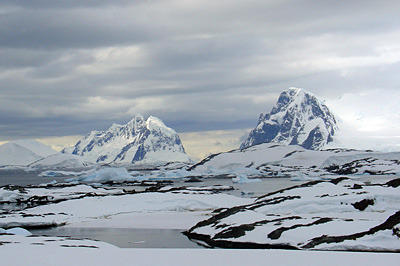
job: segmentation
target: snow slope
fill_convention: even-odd
[[[13,141],[0,145],[0,166],[10,165],[11,166],[25,166],[38,160],[50,155],[58,153],[48,146],[37,141],[32,139],[26,139],[24,140],[19,140]]]
[[[33,139],[23,139],[21,140],[10,141],[12,142],[10,143],[14,143],[30,150],[36,154],[42,157],[46,157],[57,153],[57,151],[56,151],[49,146],[42,143]]]
[[[74,147],[66,148],[61,152],[82,156],[85,160],[96,163],[118,163],[129,164],[137,162],[146,163],[150,163],[171,162],[175,161],[186,162],[191,161],[186,153],[178,135],[174,130],[168,127],[158,118],[151,116],[146,120],[141,115],[137,115],[130,121],[124,125],[113,124],[110,128],[104,131],[93,131],[85,137],[78,141]]]
[[[19,145],[15,143],[6,143],[0,146],[0,166],[13,165],[26,166],[26,165],[42,158],[42,157],[28,149]]]
[[[90,163],[86,161],[81,157],[76,155],[70,154],[57,153],[51,155],[47,157],[36,161],[28,165],[28,166],[32,168],[49,169],[80,169],[85,168],[93,164]]]
[[[71,226],[95,226],[100,225],[106,227],[116,224],[120,226],[123,224],[125,228],[136,228],[138,223],[157,226],[182,229],[187,229],[195,223],[203,219],[205,215],[218,208],[226,208],[251,202],[249,198],[241,198],[225,194],[210,194],[210,191],[192,190],[186,189],[169,192],[160,192],[129,194],[117,196],[97,196],[78,198],[89,193],[98,195],[118,193],[118,190],[93,189],[82,185],[69,188],[48,190],[40,189],[32,189],[28,190],[30,196],[32,192],[42,195],[54,195],[54,202],[59,197],[72,199],[53,204],[45,205],[5,214],[0,217],[0,227],[7,228],[12,226],[31,227],[37,225],[67,224]],[[2,189],[3,198],[11,200],[15,197],[24,197],[19,194]],[[185,221],[178,221],[182,217]]]
[[[331,172],[339,174],[363,174],[367,173],[376,175],[389,174],[396,175],[400,174],[400,152],[390,152],[386,153],[374,152],[369,152],[367,153],[361,153],[353,155],[340,155],[332,156],[325,160],[321,167]]]
[[[268,143],[253,146],[243,149],[239,149],[210,156],[189,168],[188,170],[199,175],[215,175],[226,174],[235,175],[246,174],[252,176],[285,176],[298,177],[303,175],[317,177],[325,177],[335,174],[351,175],[370,174],[400,174],[400,153],[396,152],[387,153],[346,149],[308,150],[296,145],[285,145]]]
[[[326,105],[313,94],[303,89],[293,87],[283,91],[280,95],[277,103],[272,109],[270,113],[260,115],[257,126],[250,132],[248,138],[240,145],[241,149],[247,148],[258,144],[271,142],[292,145],[299,145],[307,149],[317,150],[333,140],[333,136],[337,130],[337,124],[335,118]]]

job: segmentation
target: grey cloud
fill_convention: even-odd
[[[305,87],[325,98],[336,98],[347,92],[358,92],[378,88],[386,92],[398,88],[400,81],[397,74],[400,60],[400,38],[396,37],[400,29],[398,12],[400,5],[398,1],[352,1],[159,1],[43,1],[3,1],[1,5],[10,7],[0,14],[0,138],[82,134],[94,128],[104,128],[115,122],[127,121],[134,111],[158,116],[177,131],[192,131],[247,128],[254,126],[259,113],[269,111],[281,89],[291,86]]]
[[[0,68],[8,69],[17,68],[33,67],[37,67],[48,64],[50,62],[55,59],[59,56],[57,52],[41,51],[26,49],[4,48],[0,50]]]
[[[3,5],[16,6],[27,8],[69,8],[88,7],[111,6],[126,5],[134,3],[142,3],[147,1],[145,0],[91,0],[87,1],[77,0],[60,0],[56,1],[50,0],[37,0],[33,1],[29,0],[3,0],[2,3]]]
[[[135,42],[142,42],[149,39],[152,32],[146,25],[137,24],[130,20],[127,13],[122,15],[106,10],[97,12],[94,10],[64,10],[60,9],[52,10],[40,10],[18,10],[8,14],[4,14],[0,16],[0,46],[12,48],[49,49],[84,48],[89,48],[123,44]]]

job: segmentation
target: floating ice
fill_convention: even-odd
[[[102,168],[93,172],[89,174],[78,178],[79,181],[90,182],[99,182],[114,181],[133,180],[137,180],[137,177],[132,177],[134,176],[130,175],[126,169],[122,167],[120,168],[115,168],[109,167],[107,168]]]
[[[5,232],[3,233],[11,234],[15,235],[28,236],[32,235],[32,233],[25,229],[20,227],[14,227],[16,228],[12,228],[7,230],[1,229]]]
[[[231,180],[235,183],[250,183],[259,182],[262,180],[258,178],[254,178],[250,179],[246,176],[248,175],[240,174],[235,177]]]

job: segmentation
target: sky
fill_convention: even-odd
[[[304,88],[324,99],[341,121],[343,143],[382,150],[399,150],[400,130],[400,15],[400,1],[372,1],[240,0],[201,1],[195,0],[100,0],[94,1],[72,0],[65,1],[43,0],[1,0],[0,5],[0,142],[23,138],[38,138],[56,147],[72,144],[78,137],[94,129],[105,129],[113,123],[127,122],[136,113],[156,116],[180,133],[187,151],[196,159],[212,152],[236,148],[246,133],[256,125],[259,114],[270,110],[282,90],[292,86]]]

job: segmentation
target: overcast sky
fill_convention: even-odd
[[[226,133],[232,138],[232,131],[239,137],[247,129],[255,126],[259,113],[269,111],[282,89],[292,86],[305,88],[323,98],[345,124],[346,132],[367,138],[370,143],[393,148],[398,147],[400,132],[400,1],[311,1],[221,0],[217,1],[121,0],[106,1],[2,0],[0,6],[0,142],[18,138],[82,135],[93,129],[104,129],[114,122],[126,122],[135,113],[158,116],[169,126],[188,137],[201,136],[200,131]]]

